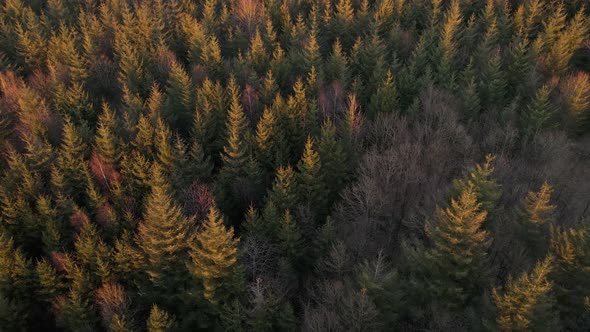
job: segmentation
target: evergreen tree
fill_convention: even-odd
[[[426,281],[430,294],[436,302],[450,309],[461,309],[480,294],[487,281],[486,252],[490,244],[487,231],[480,230],[487,215],[478,201],[474,184],[470,182],[457,199],[452,199],[450,207],[438,210],[436,220],[427,224],[425,232],[434,246],[424,254],[428,270],[426,273],[431,276]]]
[[[321,218],[326,212],[326,191],[324,181],[322,177],[321,169],[322,165],[320,160],[320,156],[314,148],[314,142],[312,138],[308,136],[302,157],[297,166],[299,173],[298,185],[299,191],[299,201],[313,208],[316,213],[316,218]]]
[[[113,167],[118,165],[121,155],[121,147],[117,138],[118,131],[117,130],[117,121],[113,112],[111,111],[109,106],[105,103],[103,106],[103,111],[99,117],[95,141],[95,149],[103,158],[108,165]]]
[[[170,190],[163,177],[161,167],[156,163],[152,170],[152,190],[145,203],[146,209],[139,225],[135,241],[142,254],[144,269],[148,279],[149,290],[146,294],[148,298],[171,304],[175,303],[174,296],[181,294],[176,293],[185,280],[184,268],[182,259],[187,253],[192,234],[193,221],[182,214],[182,210],[171,200]]]
[[[552,189],[550,185],[545,182],[541,187],[538,192],[529,192],[523,202],[519,211],[520,217],[520,222],[523,228],[522,238],[528,245],[533,256],[538,258],[544,256],[548,247],[548,243],[546,240],[549,234],[549,227],[552,222],[552,215],[556,207],[550,204]]]
[[[169,332],[173,330],[175,326],[174,320],[170,316],[168,313],[160,309],[157,305],[153,305],[151,308],[149,317],[147,321],[147,332]]]
[[[465,190],[472,185],[482,210],[487,212],[488,216],[488,221],[493,215],[497,202],[501,195],[501,190],[500,186],[492,176],[494,169],[491,165],[495,159],[494,155],[488,154],[485,163],[481,164],[477,164],[474,168],[470,169],[468,175],[462,179],[453,180],[453,188],[452,195],[457,195]]]
[[[399,107],[398,92],[396,88],[392,73],[388,70],[386,79],[382,83],[377,89],[371,98],[368,110],[367,115],[370,119],[375,119],[379,113],[388,113],[399,112]]]
[[[268,198],[276,206],[278,210],[282,211],[286,209],[291,209],[295,208],[297,201],[297,186],[295,173],[293,169],[289,164],[285,167],[281,166],[277,167],[275,180],[273,184],[272,189],[269,193]]]
[[[82,199],[85,187],[87,176],[87,170],[85,160],[85,155],[87,152],[87,147],[80,136],[79,131],[69,119],[66,119],[63,129],[62,143],[60,149],[57,160],[58,169],[64,176],[63,190],[64,194],[69,195],[74,198],[80,203]]]
[[[505,289],[504,294],[500,294],[497,289],[493,289],[493,299],[498,311],[496,321],[500,330],[505,331],[554,331],[559,329],[555,315],[554,307],[554,301],[551,292],[553,286],[549,278],[552,267],[552,260],[547,258],[536,265],[531,273],[524,272],[516,279],[509,279]]]
[[[174,61],[171,65],[170,74],[166,88],[167,106],[163,115],[167,122],[171,127],[176,128],[182,133],[187,133],[190,127],[186,126],[190,123],[195,106],[194,101],[193,88],[189,77],[180,64]]]
[[[549,100],[550,94],[552,89],[547,85],[543,85],[536,93],[534,98],[523,113],[521,117],[521,124],[524,135],[530,137],[537,133],[541,129],[548,125],[548,122],[551,117],[553,112],[551,104]]]
[[[318,151],[321,162],[321,176],[325,183],[328,194],[327,200],[329,207],[335,201],[340,191],[344,186],[347,181],[348,176],[346,166],[348,162],[346,152],[341,142],[336,135],[336,127],[328,117],[323,124],[321,130],[321,134],[318,146]]]
[[[243,172],[247,159],[247,153],[248,149],[247,145],[248,125],[242,106],[239,99],[239,95],[235,81],[233,79],[230,85],[231,102],[226,125],[228,134],[226,144],[223,149],[222,159],[223,165],[221,172],[221,176],[229,179],[237,177]]]
[[[237,271],[238,267],[237,262],[237,246],[240,239],[234,238],[234,232],[232,226],[228,229],[224,224],[224,220],[216,206],[212,206],[209,211],[207,219],[203,221],[202,230],[198,233],[194,242],[191,247],[191,253],[192,263],[190,267],[192,274],[202,282],[204,289],[204,298],[210,302],[216,304],[226,299],[231,295],[235,295],[239,288],[236,288],[239,276]]]
[[[551,251],[555,257],[555,265],[552,275],[552,280],[554,280],[554,289],[555,297],[562,324],[568,329],[573,330],[584,330],[590,327],[590,317],[588,314],[588,308],[584,306],[590,297],[590,268],[590,232],[587,228],[563,230],[556,228],[552,228],[551,237]]]

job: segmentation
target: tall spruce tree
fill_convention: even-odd
[[[141,252],[144,268],[148,283],[144,292],[148,300],[155,300],[172,306],[175,302],[175,296],[179,295],[179,289],[184,284],[186,276],[186,268],[183,263],[183,257],[188,257],[189,242],[194,233],[194,221],[183,215],[181,208],[174,203],[170,192],[170,188],[165,179],[160,164],[155,164],[152,169],[151,192],[146,200],[143,218],[138,227],[135,241]]]
[[[207,218],[203,221],[202,228],[196,236],[192,245],[190,254],[192,261],[190,268],[193,275],[201,281],[204,289],[203,297],[213,304],[217,304],[221,301],[226,300],[240,291],[239,286],[240,278],[238,269],[237,256],[239,239],[234,237],[234,232],[232,227],[228,228],[224,225],[224,220],[215,204],[210,209]]]

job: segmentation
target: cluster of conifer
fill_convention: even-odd
[[[590,242],[587,159],[590,124],[590,15],[582,0],[377,0],[4,0],[0,8],[0,331],[191,331],[200,330],[253,331],[476,330],[539,331],[590,330]]]

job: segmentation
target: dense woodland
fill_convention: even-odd
[[[0,331],[451,331],[590,331],[590,9],[584,0],[99,0],[0,0]]]

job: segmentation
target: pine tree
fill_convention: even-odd
[[[0,323],[3,328],[14,330],[21,330],[23,322],[26,326],[30,326],[31,320],[36,318],[31,316],[31,294],[33,294],[34,280],[33,270],[29,260],[20,249],[15,248],[13,240],[2,230],[0,230],[0,263],[2,267],[0,274]]]
[[[169,332],[173,330],[175,326],[174,319],[166,312],[162,310],[156,305],[154,304],[151,308],[149,317],[147,321],[147,332]]]
[[[338,138],[336,132],[336,127],[328,117],[323,124],[321,130],[321,134],[318,146],[318,151],[321,162],[321,176],[324,180],[328,191],[327,201],[329,206],[335,201],[340,191],[344,186],[347,181],[348,174],[346,166],[348,162],[346,152],[341,142]]]
[[[194,141],[189,152],[189,157],[190,162],[188,166],[190,175],[191,178],[196,179],[202,182],[206,182],[210,180],[214,165],[212,163],[210,157],[206,155],[202,145],[198,141]]]
[[[320,156],[314,148],[314,142],[312,138],[308,136],[302,157],[297,166],[299,173],[298,185],[299,191],[299,201],[307,203],[309,207],[313,207],[317,219],[326,213],[326,191],[324,181],[322,177],[321,169],[322,165],[320,160]]]
[[[552,331],[559,330],[556,319],[556,313],[554,309],[554,300],[551,293],[553,285],[549,278],[552,267],[552,261],[549,257],[536,265],[531,273],[524,272],[516,279],[509,279],[505,289],[504,294],[500,294],[497,289],[493,290],[493,299],[498,311],[496,321],[498,326],[501,331]]]
[[[223,165],[221,172],[221,176],[229,179],[237,177],[243,172],[247,159],[247,153],[248,149],[246,140],[247,136],[248,124],[239,97],[235,80],[231,80],[229,86],[231,98],[231,103],[226,122],[227,132],[227,137],[226,144],[223,149],[222,159]]]
[[[487,154],[485,163],[476,165],[475,167],[470,169],[468,174],[465,178],[456,180],[453,181],[453,187],[452,196],[457,195],[464,191],[473,184],[476,196],[482,210],[487,212],[488,220],[493,216],[497,202],[501,195],[501,191],[500,186],[492,176],[494,169],[491,165],[495,159],[495,155]]]
[[[63,129],[62,143],[60,149],[57,160],[57,165],[59,170],[64,176],[64,185],[63,189],[65,194],[75,198],[77,202],[81,202],[85,188],[87,171],[85,159],[85,155],[87,152],[87,147],[80,136],[79,131],[69,119],[66,119]]]
[[[278,152],[275,148],[277,136],[277,120],[271,108],[265,107],[261,117],[256,126],[256,134],[255,139],[258,155],[258,159],[264,163],[266,167],[273,167],[275,164],[275,154]]]
[[[450,309],[459,309],[463,307],[481,293],[481,289],[487,285],[486,252],[490,244],[487,232],[480,230],[486,218],[487,213],[478,202],[474,184],[470,182],[457,198],[451,200],[450,207],[438,210],[436,220],[427,224],[426,233],[433,246],[425,255],[429,278],[426,282],[435,301]]]
[[[149,291],[146,295],[151,298],[173,304],[175,295],[180,295],[175,292],[184,281],[184,269],[182,257],[186,255],[192,235],[193,220],[184,216],[181,209],[172,200],[169,187],[163,178],[161,166],[154,164],[152,171],[152,190],[145,203],[146,208],[142,220],[139,225],[135,241],[141,251],[143,258],[144,270],[148,278]]]
[[[581,72],[577,74],[569,77],[562,84],[560,88],[565,104],[567,108],[568,116],[571,120],[569,125],[578,133],[582,134],[590,131],[590,75]]]
[[[182,133],[187,133],[189,129],[188,125],[190,123],[195,106],[194,101],[194,97],[192,85],[189,77],[181,65],[174,61],[171,65],[169,78],[167,83],[166,94],[166,107],[163,115],[166,120],[167,124],[174,128],[178,129]]]
[[[564,324],[566,329],[573,330],[584,330],[590,327],[590,317],[588,314],[588,308],[584,306],[590,296],[590,230],[587,228],[562,230],[557,228],[552,228],[551,235],[551,251],[555,258],[555,265],[552,276],[552,280],[554,280],[554,291],[557,304],[557,308],[560,315],[562,324]]]
[[[553,112],[549,98],[552,90],[548,85],[543,85],[536,93],[536,95],[521,116],[521,125],[524,135],[530,137],[536,134],[541,129],[547,126]]]
[[[265,50],[263,41],[259,30],[257,28],[255,35],[251,38],[250,43],[250,49],[248,55],[248,60],[254,70],[257,74],[259,76],[263,75],[268,69],[268,58]]]
[[[289,164],[285,167],[281,166],[277,167],[275,180],[273,184],[272,189],[269,193],[268,200],[272,201],[278,210],[282,211],[286,209],[292,209],[296,207],[297,199],[297,186],[295,173],[293,169]]]
[[[117,138],[118,131],[117,130],[117,121],[114,114],[110,109],[109,105],[105,103],[103,105],[103,110],[98,119],[98,126],[95,138],[95,149],[103,158],[108,165],[112,167],[116,167],[120,160],[121,148]]]
[[[552,215],[556,207],[550,204],[552,188],[546,181],[541,187],[538,192],[529,192],[521,205],[519,213],[520,217],[520,222],[523,228],[522,238],[528,245],[534,257],[541,257],[545,255],[549,244],[546,240],[549,234],[549,227],[552,222]]]
[[[502,65],[500,55],[496,52],[490,57],[484,70],[484,74],[482,100],[484,101],[492,107],[494,106],[498,107],[503,105],[505,96],[507,83],[506,80],[505,75],[502,69]]]
[[[203,221],[202,230],[197,234],[196,239],[191,248],[190,254],[192,259],[192,263],[190,268],[194,276],[202,281],[204,289],[204,298],[210,302],[216,304],[230,296],[235,294],[236,290],[231,288],[235,286],[236,271],[237,267],[237,246],[240,239],[234,238],[234,232],[232,226],[228,229],[224,224],[224,220],[216,206],[211,206],[207,219]]]
[[[280,241],[280,247],[284,255],[290,260],[291,264],[295,267],[299,264],[299,260],[304,253],[303,242],[301,237],[301,233],[297,225],[293,219],[293,217],[289,209],[285,209],[282,219],[282,224],[278,234],[278,237]]]
[[[392,113],[399,112],[399,97],[392,74],[390,70],[388,70],[386,79],[382,83],[377,89],[371,98],[371,100],[368,109],[367,116],[372,119],[375,119],[379,113]]]
[[[439,82],[442,83],[445,88],[452,90],[455,84],[454,79],[454,65],[457,49],[455,41],[462,18],[459,1],[455,0],[452,1],[449,9],[445,15],[445,22],[442,27],[441,38],[439,44],[439,51],[441,58],[438,68]]]

